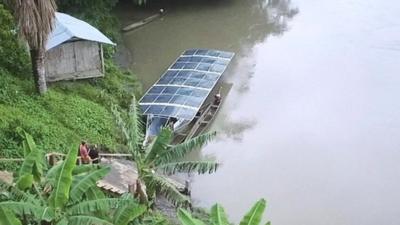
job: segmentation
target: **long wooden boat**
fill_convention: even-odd
[[[190,49],[183,52],[178,58],[146,93],[139,101],[142,112],[147,118],[145,144],[153,137],[157,135],[163,126],[170,126],[176,135],[186,130],[191,129],[191,126],[196,125],[198,129],[189,136],[195,136],[200,130],[204,130],[204,123],[197,124],[193,121],[198,121],[202,117],[203,122],[209,120],[209,124],[213,117],[209,118],[207,114],[199,115],[199,111],[206,109],[211,115],[215,115],[219,108],[219,105],[211,105],[207,106],[205,102],[221,77],[234,55],[234,53],[224,51],[208,49]]]

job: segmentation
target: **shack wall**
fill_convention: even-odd
[[[103,61],[102,48],[99,43],[90,41],[76,41],[72,42],[68,42],[54,48],[46,52],[46,80],[49,82],[61,80],[69,80],[91,78],[104,76]]]

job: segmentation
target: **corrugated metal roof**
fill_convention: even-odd
[[[116,45],[111,40],[94,27],[87,23],[83,21],[66,14],[57,12],[56,15],[56,23],[54,29],[50,35],[46,46],[46,50],[53,48],[63,43],[72,39],[79,39],[93,41],[107,44]]]

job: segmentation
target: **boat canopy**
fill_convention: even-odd
[[[161,117],[173,117],[177,119],[192,120],[227,67],[235,53],[223,51],[206,49],[191,49],[185,51],[168,69],[161,77],[146,93],[140,100],[139,104],[144,115],[153,115]]]

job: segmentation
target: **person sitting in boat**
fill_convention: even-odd
[[[168,126],[173,130],[174,128],[174,124],[179,120],[177,118],[173,117],[172,116],[169,120]]]
[[[88,149],[88,145],[87,145],[86,141],[82,141],[79,147],[79,155],[81,158],[82,165],[83,164],[88,164],[90,161],[89,153]]]
[[[218,94],[214,95],[214,100],[213,104],[215,105],[219,105],[221,101],[221,94],[220,93],[216,93]]]

